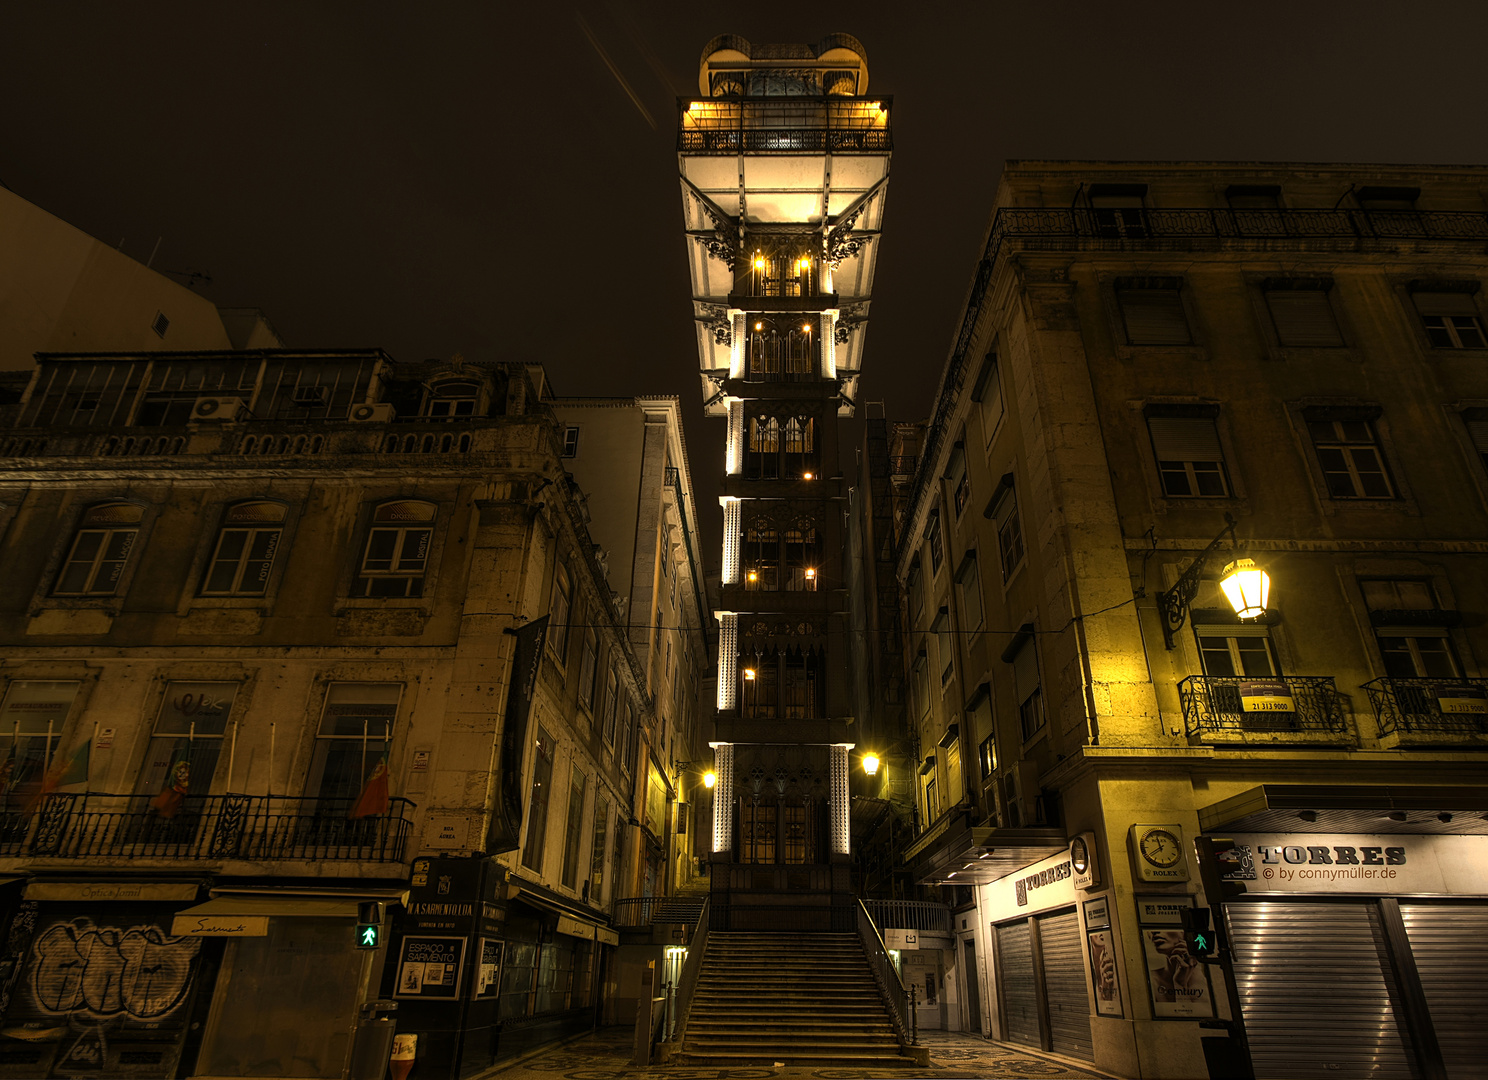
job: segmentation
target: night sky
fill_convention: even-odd
[[[211,275],[198,289],[220,305],[261,307],[291,347],[382,347],[400,360],[452,356],[545,363],[558,394],[679,394],[688,410],[688,438],[703,524],[715,535],[717,512],[708,509],[722,465],[722,422],[702,421],[674,146],[675,96],[695,92],[698,54],[711,35],[732,31],[755,41],[813,41],[837,29],[856,35],[868,49],[871,93],[894,95],[895,158],[868,335],[863,400],[888,400],[891,419],[925,413],[959,317],[1002,162],[1009,158],[1159,159],[1488,163],[1488,82],[1482,75],[1488,4],[1470,2],[1026,3],[709,4],[597,2],[574,4],[122,4],[115,2],[10,4],[0,37],[0,183],[142,261],[161,237],[155,268]]]

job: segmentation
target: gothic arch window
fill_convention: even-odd
[[[774,416],[749,416],[749,434],[746,458],[746,475],[753,479],[775,479],[779,477],[781,440],[779,422]]]
[[[814,478],[819,472],[815,423],[814,418],[794,416],[787,418],[783,426],[783,474],[788,478],[806,478],[808,473]]]
[[[780,539],[777,531],[767,526],[756,526],[745,530],[745,585],[747,591],[775,591],[779,589],[780,551],[779,547]]]

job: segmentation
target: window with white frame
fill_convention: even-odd
[[[560,456],[564,458],[576,458],[578,449],[580,430],[578,426],[569,425],[563,429],[563,438]]]
[[[964,631],[973,631],[981,628],[983,621],[983,608],[978,561],[976,551],[968,551],[963,560],[956,579],[960,590],[960,609]]]
[[[547,817],[551,795],[556,746],[552,736],[539,726],[535,749],[531,787],[527,815],[527,829],[522,851],[521,863],[526,868],[541,874],[545,858]]]
[[[984,358],[972,390],[972,400],[979,405],[984,441],[989,444],[1001,426],[1004,414],[1004,406],[998,358],[996,352],[988,352]]]
[[[1436,291],[1423,289],[1411,292],[1411,300],[1432,348],[1440,349],[1481,349],[1488,345],[1481,317],[1474,298],[1477,283],[1469,283],[1460,291]]]
[[[926,527],[926,532],[931,561],[932,573],[938,572],[944,558],[944,550],[941,532],[941,526],[939,510],[931,510]]]
[[[1036,645],[1031,627],[1024,627],[1030,633],[1011,660],[1015,695],[1019,703],[1019,722],[1021,738],[1026,742],[1042,731],[1045,725],[1045,716],[1042,698]]]
[[[63,730],[81,686],[77,680],[14,680],[9,683],[0,706],[0,740],[9,742],[0,769],[5,781],[4,790],[10,792],[30,785],[39,784],[57,755]]]
[[[1394,678],[1459,678],[1463,673],[1446,625],[1453,619],[1440,606],[1436,593],[1429,580],[1413,578],[1363,579],[1360,584],[1371,619],[1387,676]]]
[[[425,409],[425,416],[430,419],[450,419],[473,416],[476,412],[480,389],[480,383],[469,380],[444,380],[434,385],[429,391]]]
[[[354,596],[388,598],[415,598],[423,596],[436,514],[435,504],[414,500],[399,500],[381,504],[374,509],[365,548],[353,590]]]
[[[1396,492],[1387,468],[1375,421],[1352,411],[1349,418],[1336,418],[1329,410],[1308,410],[1305,414],[1308,432],[1311,437],[1328,496],[1333,499],[1394,499]]]
[[[591,850],[591,865],[589,883],[589,899],[593,904],[603,905],[603,890],[607,849],[607,835],[610,804],[609,800],[600,790],[597,783],[593,823]]]
[[[403,683],[361,682],[338,682],[329,684],[306,781],[306,796],[316,800],[321,813],[348,812],[373,773],[389,754],[403,688]]]
[[[135,787],[136,793],[154,795],[171,789],[194,796],[209,794],[227,731],[228,720],[239,684],[235,682],[207,682],[169,681]]]
[[[613,746],[615,742],[619,700],[619,681],[617,671],[611,666],[607,671],[605,690],[605,698],[603,706],[603,736],[607,744]]]
[[[1127,343],[1133,345],[1162,345],[1187,346],[1193,342],[1182,298],[1182,279],[1163,277],[1117,279],[1115,286],[1115,295],[1122,318]]]
[[[1169,497],[1228,497],[1231,493],[1228,471],[1216,426],[1217,406],[1149,406],[1146,411],[1147,424],[1164,494]]]
[[[1329,296],[1332,285],[1331,279],[1306,278],[1302,279],[1269,279],[1262,283],[1262,292],[1276,333],[1278,344],[1284,347],[1339,347],[1345,344]]]
[[[132,503],[112,502],[92,506],[84,510],[53,589],[53,596],[103,597],[115,595],[135,545],[143,515],[143,507]]]
[[[252,500],[234,504],[226,509],[201,590],[202,596],[264,596],[283,532],[286,509],[282,503],[264,500]]]
[[[562,886],[571,889],[576,888],[580,860],[581,844],[585,831],[583,827],[585,805],[587,792],[587,776],[575,765],[572,771],[567,813],[563,860],[560,879]]]
[[[598,639],[596,631],[592,628],[585,628],[582,654],[578,677],[578,700],[586,709],[593,710],[594,701],[598,652]]]
[[[1024,560],[1024,546],[1012,473],[1005,474],[989,502],[983,516],[996,521],[1002,575],[1004,582],[1010,579]]]
[[[940,668],[940,682],[943,687],[954,674],[955,658],[955,637],[948,609],[942,606],[931,628],[937,639],[937,657]]]
[[[1469,439],[1481,465],[1488,471],[1488,408],[1471,408],[1464,411],[1462,415]]]
[[[571,588],[568,574],[564,566],[560,564],[556,566],[549,609],[549,624],[547,630],[547,643],[560,666],[566,662],[570,625],[571,601]]]

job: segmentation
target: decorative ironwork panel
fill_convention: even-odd
[[[722,743],[714,747],[714,769],[716,777],[713,800],[713,826],[712,851],[719,852],[730,850],[732,834],[734,771],[734,748],[732,744]]]
[[[1362,685],[1369,697],[1381,734],[1412,733],[1430,733],[1456,735],[1488,735],[1488,680],[1464,678],[1451,680],[1416,678],[1381,677]]]
[[[1345,735],[1349,732],[1343,702],[1331,677],[1290,676],[1263,678],[1195,676],[1183,679],[1178,685],[1187,732],[1190,736],[1211,733],[1255,734],[1322,732]]]
[[[737,664],[738,658],[737,615],[730,613],[720,614],[719,652],[717,701],[719,709],[734,709],[737,703]]]
[[[832,850],[834,854],[848,854],[850,846],[848,772],[848,746],[835,744],[830,747],[829,769],[830,773],[830,826]]]
[[[741,500],[729,498],[725,500],[723,505],[724,517],[724,531],[722,577],[722,585],[734,585],[739,583],[741,533]]]

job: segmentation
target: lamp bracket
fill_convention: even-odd
[[[1191,603],[1197,594],[1207,562],[1228,536],[1232,553],[1238,548],[1235,536],[1236,521],[1230,513],[1225,512],[1225,527],[1189,565],[1173,586],[1158,595],[1157,600],[1166,647],[1170,652],[1175,646],[1175,635],[1185,624]]]

